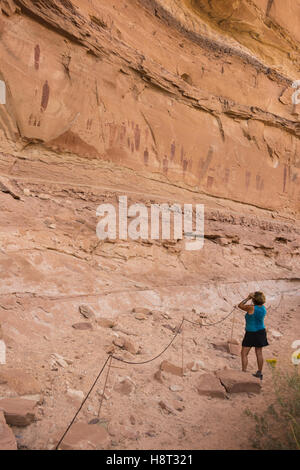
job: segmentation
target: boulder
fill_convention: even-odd
[[[3,411],[0,411],[0,451],[3,450],[17,450],[17,445],[15,437],[12,430],[10,428],[7,424],[4,415]]]
[[[103,450],[107,448],[110,442],[110,438],[108,433],[106,429],[102,426],[98,424],[88,424],[81,422],[73,424],[60,445],[58,449],[65,450],[87,450],[91,449],[96,450]]]
[[[219,379],[214,375],[207,373],[202,375],[201,375],[198,381],[197,386],[197,390],[200,395],[208,396],[214,398],[225,398],[226,396],[225,390],[224,388],[221,384]]]
[[[85,305],[80,305],[79,308],[79,312],[87,319],[93,319],[95,318],[95,314],[91,308],[89,306]]]
[[[166,360],[160,364],[160,369],[165,372],[169,373],[173,375],[182,376],[182,368],[175,365]]]
[[[227,393],[260,393],[261,389],[261,384],[260,379],[256,378],[249,374],[241,371],[225,369],[217,372],[216,374],[219,379],[226,389]]]
[[[33,422],[35,418],[35,414],[34,409],[36,402],[31,400],[20,398],[6,398],[0,400],[0,410],[3,411],[7,424],[14,426],[18,426],[22,427],[27,426]]]

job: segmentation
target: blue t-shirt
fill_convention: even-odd
[[[265,329],[264,320],[264,318],[267,312],[265,306],[261,305],[262,306],[255,305],[254,308],[254,313],[251,315],[247,313],[246,313],[245,317],[246,323],[246,331],[254,332],[260,330]]]

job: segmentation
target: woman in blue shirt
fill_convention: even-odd
[[[247,312],[245,316],[246,323],[245,334],[242,344],[242,350],[241,354],[242,364],[242,370],[246,373],[248,362],[248,355],[252,347],[255,347],[258,369],[254,376],[259,378],[262,380],[263,359],[262,348],[268,345],[268,344],[264,322],[264,318],[267,312],[264,306],[265,300],[266,302],[265,295],[261,292],[255,292],[248,295],[249,296],[238,305],[239,308]],[[253,301],[253,305],[246,305],[249,300]]]

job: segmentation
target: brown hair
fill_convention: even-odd
[[[255,305],[263,305],[266,301],[266,300],[265,296],[263,292],[257,291],[257,293],[256,291],[252,297],[253,301]]]

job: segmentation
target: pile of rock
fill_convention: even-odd
[[[36,420],[35,411],[36,406],[42,400],[41,393],[41,388],[39,382],[30,374],[20,369],[12,369],[6,368],[1,370],[0,375],[0,383],[9,395],[9,397],[0,399],[0,450],[17,450],[17,443],[13,431],[9,426],[18,427],[26,427]]]

